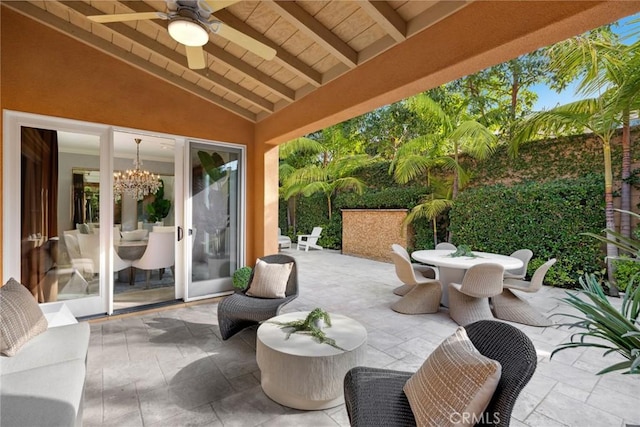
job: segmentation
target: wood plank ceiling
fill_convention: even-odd
[[[319,1],[239,1],[213,13],[214,17],[235,29],[275,49],[277,53],[273,60],[266,60],[215,34],[210,34],[208,43],[204,46],[206,66],[203,70],[188,69],[184,46],[176,42],[167,32],[167,21],[159,19],[100,24],[86,18],[92,15],[168,11],[165,1],[110,1],[76,0],[70,1],[48,0],[43,1],[7,1],[5,5],[52,27],[253,122],[258,122],[419,32],[464,8],[470,1],[443,0],[427,1],[347,1],[341,0]]]

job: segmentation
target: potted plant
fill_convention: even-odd
[[[252,271],[252,268],[248,266],[245,266],[238,269],[233,273],[232,278],[233,287],[241,292],[247,288]]]
[[[600,348],[605,350],[604,355],[615,353],[622,355],[626,360],[612,365],[597,373],[602,374],[622,370],[629,374],[640,374],[640,329],[639,325],[640,305],[640,286],[632,279],[625,292],[620,310],[612,305],[604,291],[600,280],[593,274],[586,274],[579,279],[583,290],[578,294],[567,292],[567,296],[561,300],[575,309],[581,314],[560,314],[577,320],[576,322],[563,324],[579,331],[572,334],[569,342],[562,343],[552,352],[551,357],[557,352],[571,348],[586,347]]]
[[[146,208],[148,215],[148,220],[150,223],[154,223],[162,221],[169,213],[171,206],[171,201],[164,198],[164,181],[160,180],[161,185],[160,186],[154,195],[154,199],[151,203],[146,206]]]

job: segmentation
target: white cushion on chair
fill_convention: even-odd
[[[440,344],[427,359],[418,371],[408,380],[403,389],[407,397],[418,426],[472,426],[479,420],[490,401],[497,387],[501,374],[501,363],[484,356],[474,347],[464,328],[459,327],[456,332]]]
[[[267,263],[261,260],[258,260],[254,269],[253,277],[246,295],[255,297],[270,298],[285,298],[287,285],[293,265],[293,263],[277,264],[273,264]]]

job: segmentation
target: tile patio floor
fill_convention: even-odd
[[[84,426],[348,426],[348,421],[344,405],[329,410],[305,412],[287,408],[273,402],[260,390],[260,373],[255,360],[255,328],[251,328],[224,342],[219,337],[215,302],[92,323],[85,397]],[[415,371],[434,348],[457,327],[445,311],[426,315],[405,315],[393,312],[389,305],[399,298],[391,290],[400,284],[391,264],[342,255],[334,251],[311,251],[307,253],[293,249],[282,251],[296,256],[299,266],[300,296],[284,308],[283,312],[310,310],[318,306],[356,319],[366,326],[368,333],[367,365],[402,370]],[[601,351],[580,349],[563,351],[549,360],[549,352],[570,335],[566,328],[536,328],[517,325],[532,339],[539,353],[539,363],[535,374],[519,398],[513,413],[512,426],[622,426],[640,423],[640,376],[624,376],[616,373],[603,376],[594,373],[615,360],[611,357],[602,358]],[[564,296],[563,290],[545,287],[529,301],[544,312],[567,311],[556,298]]]

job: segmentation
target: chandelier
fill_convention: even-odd
[[[139,148],[141,140],[136,138],[137,150],[136,159],[133,164],[135,169],[124,172],[114,172],[114,197],[116,201],[120,200],[123,194],[127,194],[137,200],[142,200],[146,195],[154,193],[160,188],[161,184],[159,175],[155,175],[145,170],[141,170],[142,163],[139,158]]]

